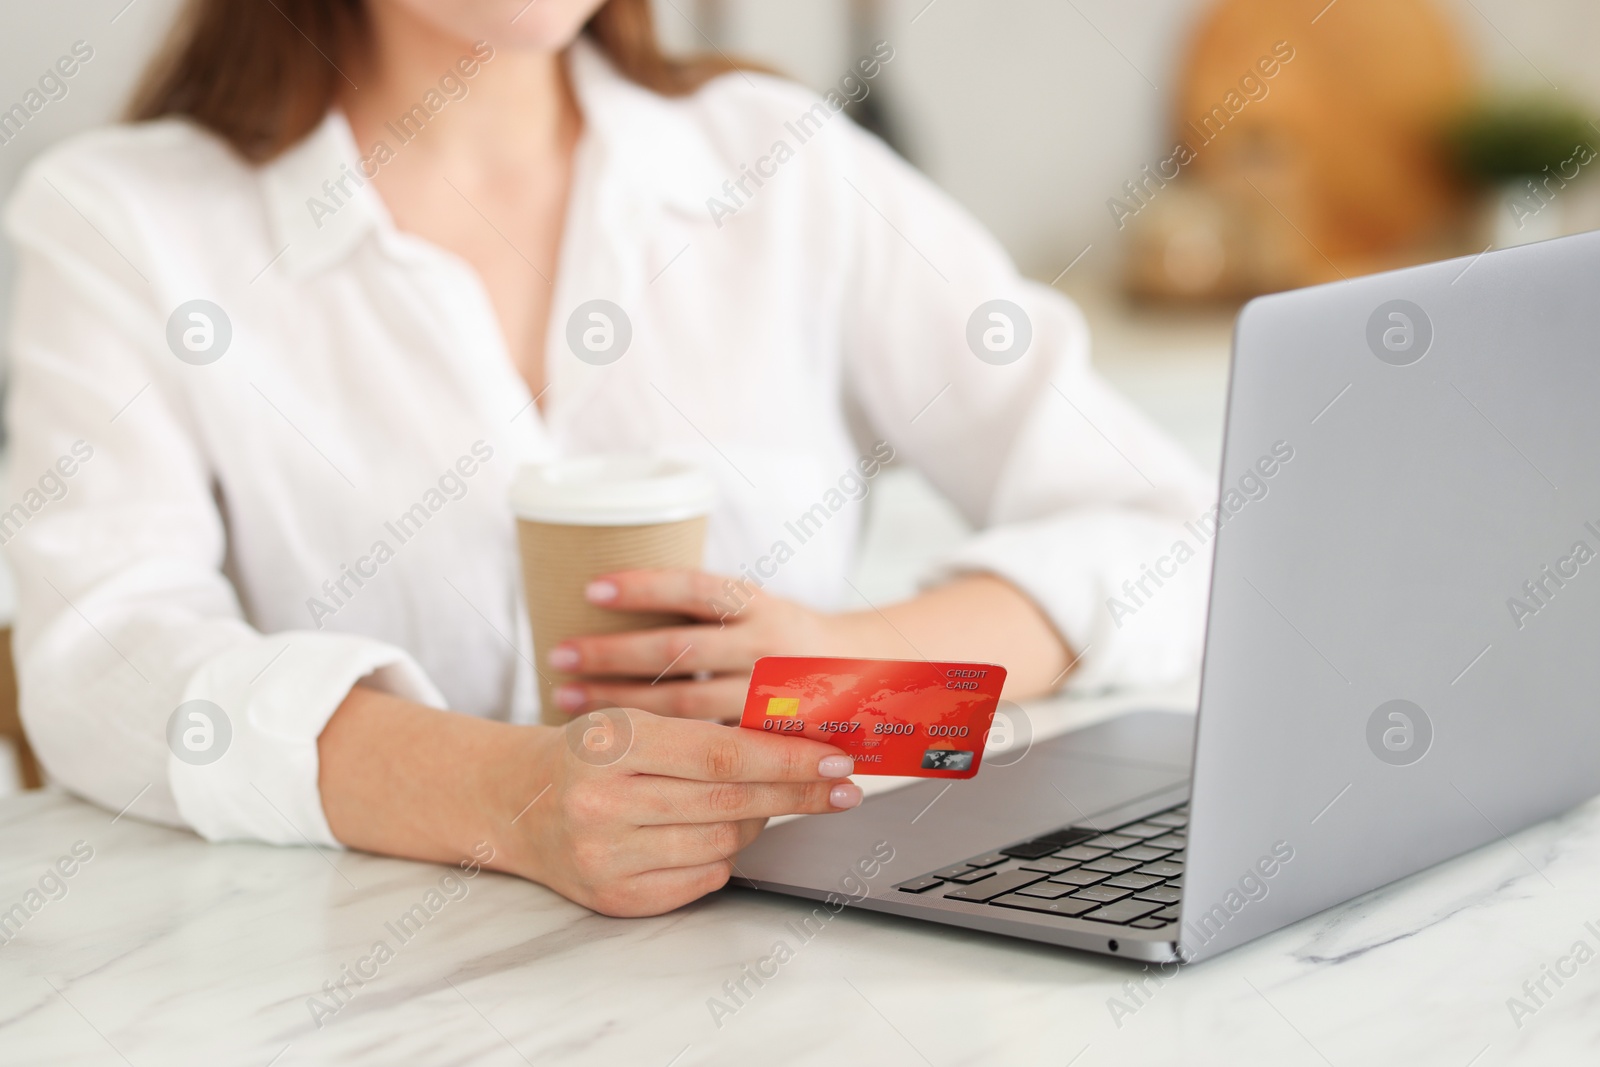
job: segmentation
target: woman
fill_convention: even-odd
[[[654,42],[646,0],[198,0],[137,99],[134,124],[89,135],[51,153],[29,173],[6,216],[20,255],[10,420],[19,517],[4,529],[19,585],[18,650],[24,719],[52,776],[92,800],[219,838],[326,844],[449,863],[489,844],[498,866],[610,915],[658,914],[724,885],[735,854],[776,814],[837,812],[860,803],[848,758],[827,745],[730,729],[754,658],[773,653],[997,660],[1009,667],[1011,697],[1046,693],[1069,672],[1088,687],[1182,675],[1197,657],[1205,566],[1179,571],[1127,618],[1105,606],[1204,506],[1205,488],[1187,461],[1091,374],[1081,317],[1052,291],[1019,279],[989,236],[882,146],[797,87],[721,63],[668,61]],[[704,573],[639,572],[607,576],[589,589],[596,604],[684,613],[702,621],[679,629],[579,640],[555,650],[551,664],[586,678],[556,697],[568,711],[599,699],[632,708],[633,745],[619,763],[594,767],[538,718],[506,491],[520,461],[646,447],[696,461],[720,482]],[[750,574],[792,521],[842,486],[864,490],[862,453],[914,462],[982,530],[903,604],[867,606],[845,584],[861,508],[839,507],[730,613],[722,575]],[[599,359],[576,340],[596,299],[632,330],[627,349]],[[421,500],[431,515],[356,584],[349,566]],[[60,499],[27,494],[43,472],[60,474]]]

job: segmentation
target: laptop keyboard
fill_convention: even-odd
[[[1177,921],[1184,866],[1189,805],[1182,804],[1107,832],[1069,827],[952,865],[897,885],[898,891],[1143,929],[1158,929]]]

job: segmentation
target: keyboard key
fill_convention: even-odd
[[[1098,885],[1081,889],[1071,894],[1075,899],[1095,901],[1105,903],[1121,900],[1132,895],[1132,891],[1124,889],[1119,889],[1104,885]],[[1155,910],[1160,905],[1150,904],[1150,910]]]
[[[1168,922],[1150,917],[1137,920],[1127,925],[1141,929],[1159,929],[1168,925]]]
[[[1171,906],[1165,907],[1149,916],[1153,919],[1165,921],[1176,921],[1179,917],[1179,908],[1176,904]]]
[[[1170,860],[1160,860],[1138,868],[1138,873],[1152,875],[1164,878],[1175,878],[1181,876],[1183,872],[1183,863]]]
[[[1011,871],[995,875],[973,885],[967,885],[944,895],[944,899],[951,899],[979,903],[983,903],[1000,896],[1014,892],[1023,887],[1043,880],[1043,876],[1037,872]]]
[[[1148,847],[1175,850],[1181,850],[1186,848],[1187,840],[1186,835],[1177,833],[1165,834],[1159,837],[1147,839],[1144,844]]]
[[[1054,854],[1056,858],[1077,862],[1084,862],[1102,857],[1110,853],[1110,849],[1095,848],[1085,845],[1080,845],[1058,851]]]
[[[992,852],[966,861],[969,866],[985,868],[996,866],[1006,861],[1007,856],[999,852]]]
[[[1113,857],[1106,857],[1083,865],[1084,869],[1104,872],[1110,874],[1119,874],[1140,866],[1139,861],[1128,859],[1120,859]]]
[[[1169,885],[1161,885],[1138,893],[1139,898],[1161,904],[1176,904],[1181,898],[1181,891]]]
[[[1124,888],[1132,890],[1145,890],[1160,883],[1161,879],[1151,876],[1132,873],[1117,876],[1108,880],[1106,884],[1120,888]]]
[[[1077,900],[1069,897],[1052,900],[1031,897],[1018,893],[998,898],[989,902],[993,905],[1030,911],[1072,917],[1099,906],[1096,902]]]
[[[1187,815],[1168,812],[1147,818],[1146,822],[1156,825],[1176,828],[1187,826],[1188,820]]]
[[[974,883],[994,876],[995,871],[980,869],[969,869],[946,880],[964,885]]]
[[[1050,874],[1058,873],[1078,866],[1075,862],[1052,857],[1046,857],[1041,859],[1025,860],[1021,862],[1021,869],[1037,871]]]
[[[914,893],[921,893],[933,888],[944,884],[939,878],[929,875],[901,883],[895,887],[899,890]]]
[[[1114,853],[1117,858],[1134,860],[1143,863],[1149,862],[1166,857],[1171,850],[1152,847],[1147,845],[1140,845]]]
[[[1142,839],[1114,834],[1104,834],[1084,842],[1088,847],[1112,850],[1130,847],[1141,843]]]
[[[951,879],[972,869],[966,863],[959,863],[932,872],[927,876],[931,877],[945,879]]]
[[[1041,841],[1053,841],[1058,848],[1071,847],[1098,835],[1100,831],[1079,827],[1067,827],[1045,835],[1037,839]]]
[[[1016,891],[1022,895],[1049,899],[1054,899],[1074,893],[1075,887],[1068,885],[1060,885],[1045,881]]]
[[[1063,885],[1084,886],[1096,884],[1104,881],[1108,878],[1107,874],[1088,870],[1081,868],[1077,868],[1052,876],[1049,880],[1054,883]]]
[[[1085,918],[1107,923],[1126,924],[1143,917],[1158,909],[1158,905],[1149,902],[1132,899],[1109,904],[1096,911],[1085,914]]]
[[[1082,828],[1066,827],[1041,836],[1035,839],[1010,846],[999,851],[1005,855],[1027,859],[1040,858],[1061,849],[1071,847],[1098,835],[1096,831]]]
[[[1143,839],[1162,835],[1167,832],[1169,828],[1148,823],[1143,822],[1120,828],[1116,831],[1117,835]]]

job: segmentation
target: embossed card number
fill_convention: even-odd
[[[855,773],[943,778],[969,778],[977,773],[1006,674],[1005,668],[989,664],[785,657],[767,657],[756,662],[740,726],[772,733],[815,738],[845,750],[856,760]]]

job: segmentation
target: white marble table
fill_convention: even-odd
[[[907,1064],[1220,1064],[1449,1065],[1594,1063],[1600,1043],[1600,961],[1560,963],[1578,940],[1600,949],[1600,802],[1168,978],[1126,962],[846,910],[805,941],[789,926],[812,908],[796,900],[734,889],[662,918],[624,921],[595,916],[534,885],[486,872],[437,897],[438,911],[402,942],[392,924],[441,885],[449,869],[353,854],[207,843],[47,791],[0,801],[0,909],[9,909],[75,846],[94,853],[0,950],[0,1064],[260,1065],[351,1064],[481,1065]],[[308,1000],[382,939],[394,955],[317,1027]],[[1189,699],[1185,690],[1105,701],[1057,702],[1034,713],[1050,732],[1126,705]],[[794,955],[737,1006],[724,987],[784,940]],[[1558,964],[1569,976],[1516,1024],[1506,1002]],[[714,1019],[711,997],[737,1009]]]

